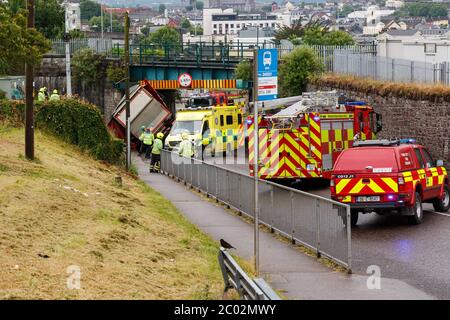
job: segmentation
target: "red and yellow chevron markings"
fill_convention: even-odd
[[[193,80],[190,88],[193,89],[201,88],[208,89],[232,89],[236,88],[236,79],[216,79],[214,80]],[[181,88],[179,84],[178,80],[147,80],[153,88],[157,90],[164,90],[179,89]]]
[[[348,195],[353,194],[363,194],[367,195],[385,193],[394,192],[398,192],[398,185],[397,181],[393,178],[387,177],[381,178],[361,178],[339,179],[336,180],[336,194]]]

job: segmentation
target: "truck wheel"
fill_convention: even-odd
[[[450,206],[450,191],[448,186],[446,185],[444,185],[443,196],[441,199],[437,199],[439,198],[433,200],[433,206],[435,211],[440,212],[446,212],[449,210]]]
[[[408,209],[412,215],[408,216],[409,222],[412,224],[416,225],[421,223],[423,219],[423,211],[421,198],[419,193],[415,192],[414,204],[413,207],[408,208]]]

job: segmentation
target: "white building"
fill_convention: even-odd
[[[385,3],[385,7],[389,8],[393,8],[398,9],[404,6],[404,1],[400,0],[386,0]]]
[[[233,42],[238,43],[254,44],[271,43],[274,39],[274,28],[262,28],[251,27],[238,31],[236,38],[235,36]]]
[[[377,51],[379,56],[383,56],[396,59],[404,59],[422,62],[435,63],[447,61],[450,61],[450,30],[438,30],[434,33],[430,30],[423,30],[423,31],[408,29],[410,30],[390,30],[382,34],[377,37],[378,45]]]
[[[205,36],[216,35],[235,35],[238,31],[251,26],[262,28],[277,28],[279,24],[282,24],[282,20],[277,15],[269,13],[259,14],[239,14],[230,9],[203,9],[203,27]]]
[[[347,18],[352,19],[364,19],[368,22],[373,22],[373,20],[379,20],[381,17],[386,16],[392,15],[395,11],[396,10],[381,10],[378,6],[374,5],[373,6],[369,6],[366,10],[360,11],[356,11],[352,12],[347,15]]]
[[[76,30],[81,30],[81,14],[80,7],[79,3],[67,3],[66,6],[66,18],[68,21],[68,29],[69,31]]]

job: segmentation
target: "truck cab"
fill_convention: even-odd
[[[350,205],[351,209],[351,224],[356,226],[359,213],[375,212],[379,214],[397,214],[406,215],[412,224],[422,223],[423,215],[422,203],[427,202],[432,203],[437,212],[447,212],[450,207],[450,193],[448,176],[442,160],[434,161],[428,150],[411,139],[403,139],[401,140],[378,140],[356,141],[351,149],[344,150],[339,156],[333,167],[330,186],[332,199]]]

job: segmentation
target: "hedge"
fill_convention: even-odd
[[[322,87],[330,87],[338,89],[362,92],[368,94],[374,94],[385,97],[394,96],[414,100],[422,100],[436,102],[443,101],[450,102],[450,87],[442,84],[405,83],[397,82],[391,82],[375,80],[368,78],[363,78],[349,75],[325,74],[312,79],[311,78],[310,84]]]
[[[36,128],[56,136],[65,141],[73,144],[88,152],[98,160],[104,160],[110,163],[123,163],[124,158],[123,151],[123,141],[115,139],[111,136],[103,122],[102,117],[97,107],[91,104],[75,99],[65,99],[58,101],[51,101],[43,103],[37,102],[35,108],[35,122]],[[22,126],[24,123],[24,111],[25,107],[23,102],[15,102],[3,100],[0,103],[0,124],[11,126]]]

